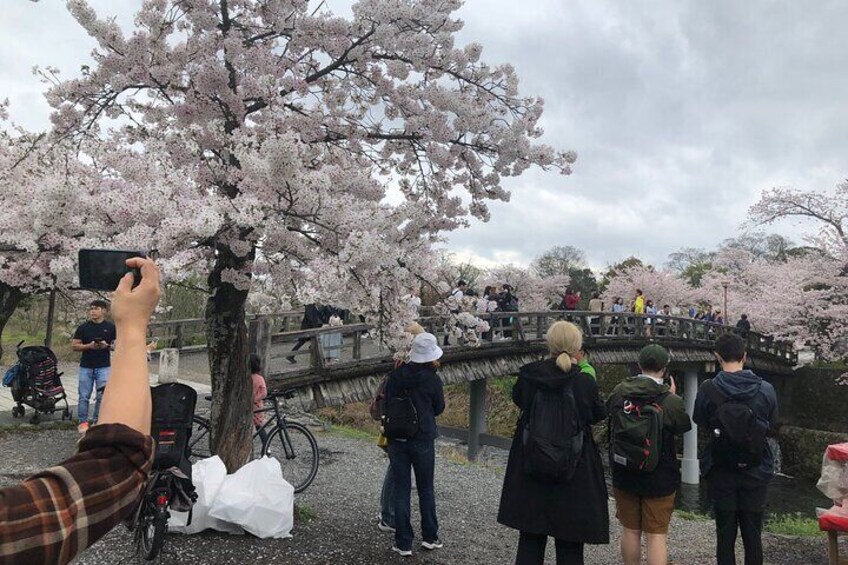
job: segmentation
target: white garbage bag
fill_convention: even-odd
[[[219,531],[234,534],[244,534],[242,528],[210,516],[210,510],[227,476],[226,468],[219,456],[203,459],[192,465],[192,481],[196,489],[197,499],[192,509],[190,525],[186,525],[188,520],[189,513],[171,511],[167,531],[188,534],[194,534],[210,528]]]
[[[282,478],[281,466],[277,460],[268,456],[250,462],[235,473],[227,476],[213,503],[210,513],[212,517],[238,525],[259,538],[280,538],[291,537],[294,515],[294,487]]]

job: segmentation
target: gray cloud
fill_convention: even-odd
[[[810,189],[829,189],[848,175],[848,124],[844,92],[848,89],[848,36],[842,28],[848,16],[848,4],[837,1],[774,3],[763,0],[706,2],[667,0],[627,3],[608,0],[528,0],[468,0],[460,13],[467,24],[459,39],[484,44],[484,59],[492,63],[510,62],[517,68],[524,93],[545,97],[544,141],[561,149],[574,149],[581,155],[570,178],[534,171],[507,183],[513,194],[510,204],[493,204],[492,222],[450,235],[450,248],[479,260],[525,263],[554,244],[572,244],[584,249],[596,268],[635,253],[657,264],[680,246],[710,247],[736,234],[762,189],[785,184]],[[29,73],[32,65],[55,65],[73,76],[94,46],[59,3],[6,0],[0,3],[0,32],[6,41],[0,52],[0,97],[11,97],[13,118],[29,128],[46,128],[48,110],[40,95],[43,86]],[[116,15],[121,23],[129,23],[141,0],[97,0],[92,3],[100,13]],[[786,225],[782,232],[799,241],[797,229]],[[331,6],[347,9],[350,0],[331,0]]]

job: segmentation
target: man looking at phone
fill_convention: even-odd
[[[89,320],[78,327],[73,335],[72,344],[72,350],[82,352],[80,363],[79,382],[78,417],[79,421],[78,432],[85,433],[89,427],[89,400],[93,391],[97,391],[94,412],[91,419],[91,423],[96,423],[99,415],[102,393],[108,381],[110,372],[110,349],[116,337],[116,330],[115,325],[105,319],[109,308],[107,303],[102,300],[95,300],[90,303],[88,311]]]

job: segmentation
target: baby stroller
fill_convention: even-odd
[[[54,414],[58,408],[57,404],[63,401],[62,420],[70,420],[72,415],[60,377],[62,373],[58,373],[57,358],[50,348],[43,346],[33,346],[21,347],[24,342],[20,341],[16,350],[18,362],[8,370],[3,380],[4,386],[11,387],[12,396],[17,405],[12,408],[12,416],[16,418],[24,417],[26,413],[25,405],[32,407],[35,411],[30,420],[31,424],[39,424],[41,414]]]
[[[151,388],[152,404],[152,419],[151,434],[155,441],[155,450],[153,468],[140,498],[138,507],[128,525],[134,536],[137,549],[145,560],[154,560],[162,549],[167,531],[167,525],[171,510],[189,513],[188,523],[192,522],[190,510],[197,498],[191,478],[191,470],[189,442],[197,397],[195,389],[181,383],[168,383]]]

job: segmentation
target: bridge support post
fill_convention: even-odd
[[[476,461],[480,448],[480,434],[486,432],[486,378],[470,381],[469,429],[468,442],[468,457],[469,461]]]
[[[682,465],[682,482],[686,484],[699,484],[700,471],[698,455],[698,431],[697,426],[693,421],[692,429],[684,434],[684,449]],[[691,418],[694,412],[695,399],[698,391],[698,371],[695,369],[686,369],[684,376],[684,401],[686,412]]]

